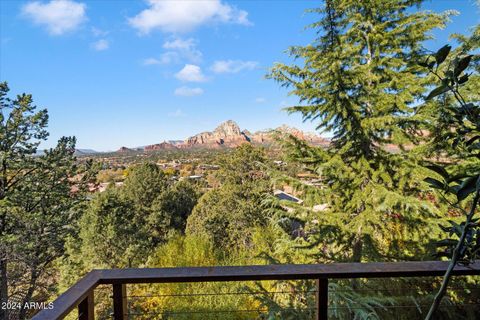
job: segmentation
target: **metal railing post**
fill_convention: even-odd
[[[127,319],[127,300],[126,285],[124,284],[113,284],[113,319],[116,320],[123,320]]]
[[[326,278],[320,278],[316,280],[316,320],[327,320],[328,318],[328,279]]]
[[[94,320],[94,294],[93,290],[90,290],[84,299],[78,306],[78,319],[81,320]]]

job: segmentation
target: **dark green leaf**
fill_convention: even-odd
[[[469,55],[464,57],[458,61],[454,68],[454,76],[457,76],[461,74],[469,65],[473,56],[471,55]]]
[[[462,76],[458,79],[458,83],[461,84],[462,84],[468,81],[469,76],[470,75],[466,74]]]
[[[454,234],[458,236],[462,236],[461,235],[463,231],[463,225],[461,224],[457,224],[456,222],[452,221],[449,220],[449,221],[452,225],[452,227],[450,231],[450,235],[452,235]]]
[[[462,201],[463,200],[470,194],[475,191],[476,187],[476,183],[478,178],[478,176],[474,176],[465,179],[460,186],[459,190],[457,192],[457,197],[458,201]]]
[[[429,100],[439,95],[448,91],[449,91],[449,89],[446,85],[442,85],[436,88],[432,91],[430,93],[426,98],[426,100]]]
[[[427,68],[429,67],[428,58],[423,62],[418,62],[418,66],[419,65],[423,67]]]
[[[443,239],[439,241],[438,241],[434,244],[439,247],[444,246],[454,246],[456,245],[458,241],[453,239]]]
[[[445,45],[437,51],[435,55],[435,59],[438,65],[439,65],[444,61],[448,55],[451,49],[451,46],[449,45]]]
[[[450,226],[446,226],[439,224],[440,229],[445,232],[449,232],[451,229],[451,227]]]
[[[433,164],[425,167],[437,173],[447,180],[449,179],[449,175],[447,171],[442,167],[434,164]]]
[[[428,183],[432,188],[441,189],[443,190],[445,187],[445,183],[442,182],[433,178],[427,177],[429,178],[424,179],[424,181]]]

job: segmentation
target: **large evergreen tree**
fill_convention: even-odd
[[[334,224],[343,235],[344,245],[338,252],[350,252],[346,260],[359,262],[367,259],[398,258],[394,250],[404,241],[412,240],[410,234],[406,235],[407,226],[421,228],[420,216],[428,207],[417,198],[419,194],[418,185],[413,177],[416,173],[416,157],[404,148],[416,143],[423,119],[415,114],[415,103],[425,92],[430,79],[426,77],[419,81],[417,75],[423,72],[417,63],[423,54],[422,43],[429,39],[431,30],[444,26],[449,15],[420,11],[412,12],[410,8],[421,4],[421,0],[327,0],[322,8],[311,11],[320,15],[320,20],[310,26],[318,31],[319,36],[311,45],[290,47],[289,54],[301,63],[292,65],[276,64],[268,76],[291,89],[290,93],[299,97],[300,104],[287,109],[292,113],[301,113],[304,119],[318,122],[317,128],[333,133],[331,145],[325,150],[311,147],[299,141],[291,143],[293,158],[303,163],[311,170],[321,175],[328,186],[324,191],[318,190],[319,198],[329,204],[331,215],[322,214],[318,217],[323,224]],[[386,250],[381,252],[377,249],[386,245]],[[333,214],[335,219],[324,221]],[[391,146],[397,146],[392,153]]]
[[[85,199],[82,192],[90,175],[76,166],[75,151],[75,137],[62,137],[55,148],[46,151],[41,155],[37,154],[38,145],[49,136],[46,128],[48,121],[48,115],[46,110],[37,111],[30,94],[22,94],[13,99],[8,97],[9,88],[6,83],[0,83],[0,302],[22,303],[33,301],[45,301],[46,293],[53,286],[51,279],[46,279],[55,259],[63,255],[66,238],[75,233],[75,224],[78,217],[79,206]],[[0,319],[25,319],[31,311],[21,308],[14,310],[0,309]]]

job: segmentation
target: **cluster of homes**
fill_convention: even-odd
[[[185,179],[198,180],[206,179],[209,174],[214,171],[220,169],[219,165],[201,163],[201,159],[197,158],[189,158],[185,159],[177,159],[169,161],[160,161],[155,164],[164,170],[172,170],[173,173],[170,179],[177,181]],[[302,204],[303,200],[296,196],[294,191],[290,186],[285,186],[281,189],[276,189],[273,193],[276,198],[283,200],[284,208],[289,212],[294,210],[288,206],[288,202],[296,204]],[[323,188],[325,184],[323,180],[318,178],[318,176],[307,173],[300,173],[296,175],[298,179],[305,184]],[[107,157],[102,162],[109,168],[125,168],[125,159],[120,157]],[[93,193],[98,192],[104,192],[111,183],[104,182],[89,186],[89,190]],[[328,204],[317,204],[312,207],[313,212],[324,211],[328,209]],[[286,166],[286,163],[280,160],[277,160],[273,163],[279,167]],[[122,187],[123,181],[113,183],[118,187]]]

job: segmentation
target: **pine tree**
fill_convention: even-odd
[[[358,262],[371,259],[400,259],[400,248],[405,248],[409,242],[419,240],[418,234],[426,224],[422,215],[433,210],[419,198],[420,190],[417,176],[422,174],[417,165],[419,158],[417,154],[407,150],[417,142],[423,118],[415,113],[415,103],[425,92],[431,80],[428,76],[419,79],[418,75],[425,72],[417,63],[424,53],[422,47],[423,42],[431,38],[430,32],[445,25],[450,12],[443,14],[408,10],[413,6],[421,6],[422,0],[369,0],[365,1],[343,0],[327,0],[322,8],[311,11],[320,15],[320,20],[310,26],[318,32],[319,36],[311,45],[290,47],[289,54],[302,63],[292,65],[276,64],[268,76],[291,89],[290,94],[299,97],[299,104],[286,109],[291,113],[300,113],[305,120],[316,121],[318,129],[333,133],[331,144],[325,151],[294,140],[290,144],[292,158],[305,164],[308,169],[320,175],[327,185],[325,190],[317,190],[320,199],[328,203],[330,213],[317,216],[321,226],[336,229],[342,238],[337,253],[348,252],[348,256],[332,258]],[[407,250],[403,258],[407,258],[413,254]],[[417,240],[412,234],[412,230],[417,230]]]
[[[57,146],[38,155],[37,150],[40,143],[48,138],[48,114],[46,109],[38,111],[30,94],[21,94],[12,99],[8,97],[9,87],[5,82],[0,84],[0,303],[15,302],[22,304],[29,301],[46,300],[46,296],[52,285],[52,281],[49,272],[55,259],[63,255],[65,239],[75,233],[75,226],[81,205],[86,199],[84,195],[85,188],[92,175],[91,163],[87,161],[88,170],[76,164],[74,137],[63,137],[59,139]],[[0,308],[0,319],[18,318],[26,319],[31,311],[25,309],[9,310],[5,308]]]

